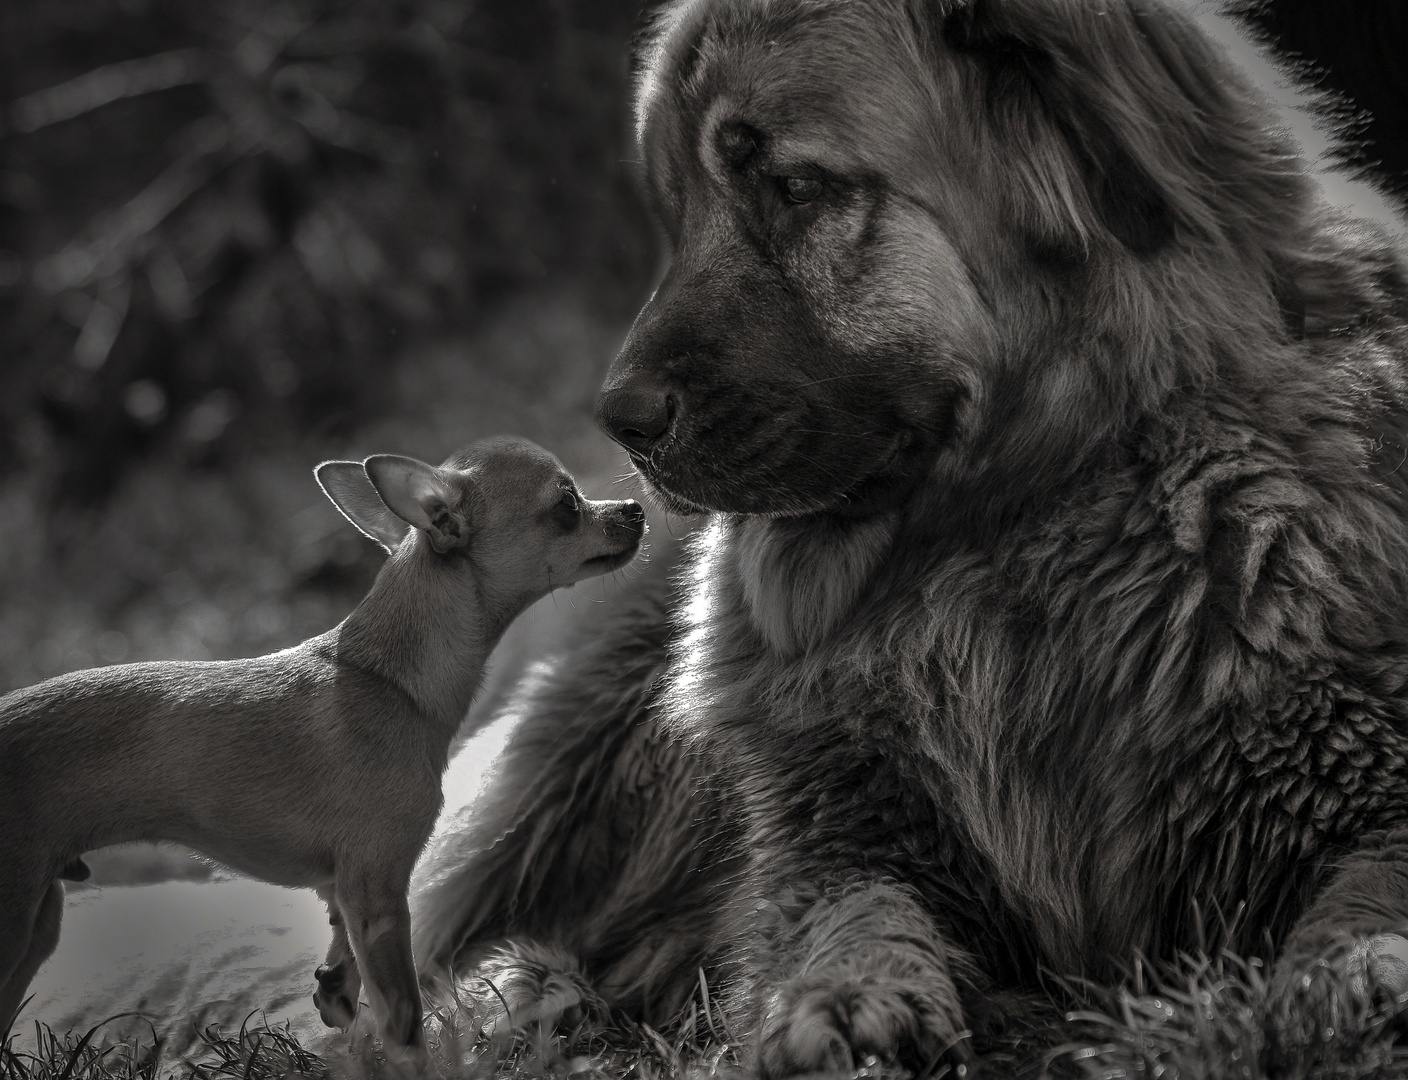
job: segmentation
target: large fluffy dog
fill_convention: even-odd
[[[1404,270],[1380,236],[1320,206],[1299,161],[1239,75],[1179,13],[1145,0],[688,0],[665,9],[645,42],[637,121],[650,198],[671,249],[669,269],[609,373],[598,415],[667,507],[706,512],[668,639],[658,586],[522,694],[525,723],[477,820],[449,845],[421,905],[422,962],[463,970],[507,938],[518,941],[507,986],[529,985],[532,967],[570,951],[605,999],[658,1021],[688,997],[701,964],[725,976],[764,1073],[778,1077],[880,1056],[926,1067],[975,1027],[980,1042],[1013,1003],[1043,995],[1044,973],[1114,981],[1137,954],[1165,958],[1207,943],[1211,924],[1235,950],[1272,950],[1277,986],[1362,937],[1408,926],[1408,418]]]

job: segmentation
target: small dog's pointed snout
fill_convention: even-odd
[[[647,519],[644,507],[637,500],[629,500],[622,502],[603,505],[602,521],[606,525],[608,535],[633,544],[641,539],[647,531]]]
[[[596,416],[598,422],[613,439],[630,451],[644,456],[667,433],[675,415],[675,398],[663,386],[647,382],[634,381],[603,391],[597,403]]]

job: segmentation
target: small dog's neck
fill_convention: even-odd
[[[505,612],[503,603],[485,594],[474,575],[464,568],[449,565],[446,557],[433,552],[423,536],[415,533],[387,559],[367,596],[338,629],[340,659],[376,673],[401,687],[429,717],[457,727],[478,690],[487,658],[503,632],[522,607]]]
[[[701,539],[701,574],[723,570],[755,632],[780,656],[797,656],[823,641],[853,609],[890,546],[897,521],[892,514],[863,520],[777,520],[755,517],[718,518]]]

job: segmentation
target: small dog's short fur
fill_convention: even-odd
[[[178,841],[250,875],[281,885],[317,888],[327,901],[336,934],[314,998],[326,1022],[345,1027],[356,1014],[360,970],[390,1048],[421,1055],[420,997],[411,955],[406,893],[411,869],[435,822],[449,747],[480,680],[485,660],[503,630],[527,605],[554,589],[622,566],[634,556],[645,530],[644,511],[634,501],[586,501],[554,457],[525,440],[501,438],[475,443],[437,467],[395,455],[322,463],[315,472],[325,492],[351,522],[390,552],[367,598],[338,627],[292,648],[249,660],[130,664],[75,672],[0,697],[0,1033],[9,1027],[33,974],[57,944],[64,895],[58,877],[85,877],[82,851],[137,839]]]
[[[682,0],[664,5],[644,38],[637,119],[646,190],[671,253],[668,268],[607,377],[598,416],[671,508],[708,511],[667,637],[664,586],[522,693],[523,724],[481,814],[447,850],[418,906],[417,953],[430,967],[471,964],[504,938],[572,952],[604,998],[658,1022],[692,993],[702,964],[769,1077],[852,1067],[871,1054],[929,1072],[942,1054],[993,1045],[1014,1001],[1069,1009],[1061,981],[1119,980],[1138,954],[1160,961],[1218,943],[1267,957],[1277,995],[1321,960],[1396,971],[1408,916],[1408,295],[1404,264],[1384,235],[1323,205],[1293,147],[1253,89],[1176,6],[1148,0]]]

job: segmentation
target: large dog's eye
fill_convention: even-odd
[[[824,186],[822,182],[813,178],[792,176],[781,179],[784,193],[789,202],[796,204],[805,204],[814,201],[822,192]]]

